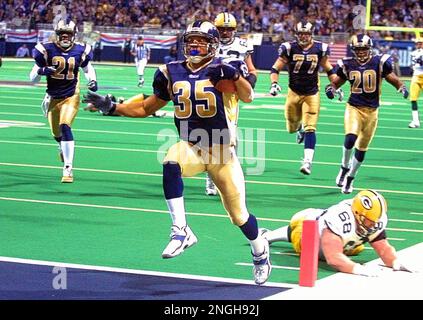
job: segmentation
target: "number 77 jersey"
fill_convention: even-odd
[[[386,54],[381,55],[374,55],[366,62],[362,64],[353,58],[343,58],[342,60],[338,60],[338,66],[337,75],[344,80],[348,80],[351,85],[351,93],[348,102],[351,105],[357,107],[365,107],[378,108],[380,103],[379,99],[381,90],[382,78],[384,78],[393,71],[391,56]]]
[[[47,77],[47,88],[46,92],[53,98],[64,98],[72,96],[76,93],[78,85],[78,79],[79,67],[83,68],[87,66],[92,57],[92,51],[90,45],[75,42],[69,49],[65,50],[59,47],[53,42],[42,43],[36,44],[33,54],[34,60],[38,67],[53,66],[57,71],[52,75]]]

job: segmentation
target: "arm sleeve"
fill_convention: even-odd
[[[393,72],[392,62],[392,58],[390,55],[390,57],[386,59],[387,60],[383,63],[382,70],[382,77],[386,77],[389,74]]]
[[[81,68],[85,68],[92,59],[93,57],[93,51],[90,45],[87,44],[85,47],[82,57],[81,62]]]
[[[157,69],[154,76],[153,85],[153,90],[155,95],[159,98],[166,101],[170,101],[171,99],[168,89],[168,80],[160,69]]]
[[[88,82],[93,80],[96,81],[96,73],[94,68],[90,62],[88,62],[88,63],[84,68],[83,66],[84,74],[84,75]]]
[[[40,81],[41,77],[38,73],[39,68],[36,63],[34,65],[30,73],[29,77],[31,82],[36,83]]]
[[[343,60],[341,59],[342,60],[338,60],[336,67],[335,65],[336,73],[340,78],[344,80],[348,80],[348,78],[345,72],[346,72],[346,69]]]

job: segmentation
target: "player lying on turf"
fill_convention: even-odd
[[[378,270],[352,261],[348,256],[356,255],[364,250],[364,243],[368,242],[382,260],[387,267],[391,267],[396,271],[412,271],[398,260],[394,247],[388,243],[386,232],[386,226],[388,221],[386,201],[381,194],[373,190],[365,190],[360,192],[353,198],[342,201],[326,209],[308,208],[297,213],[292,217],[289,225],[272,231],[265,229],[260,229],[260,233],[271,243],[278,241],[284,241],[291,242],[295,251],[301,253],[302,224],[304,220],[317,220],[320,238],[320,248],[319,257],[324,260],[335,269],[342,272],[366,276],[378,276]]]

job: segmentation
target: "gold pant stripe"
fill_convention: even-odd
[[[354,134],[358,136],[355,147],[361,151],[367,151],[370,144],[374,136],[377,127],[378,119],[378,109],[369,107],[354,107],[347,103],[345,113],[344,120],[345,134]]]
[[[60,126],[62,124],[66,124],[71,126],[79,110],[80,96],[78,91],[78,93],[70,97],[62,99],[52,99],[49,106],[48,114],[48,118],[51,130],[53,136],[57,137],[61,137]]]
[[[299,127],[301,123],[303,123],[305,132],[309,132],[316,131],[317,125],[320,109],[320,97],[319,93],[312,95],[305,96],[299,95],[290,89],[288,87],[288,92],[286,101],[285,106],[285,111],[286,127],[288,132],[291,133],[295,132]]]

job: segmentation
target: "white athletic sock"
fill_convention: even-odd
[[[356,174],[362,163],[363,162],[360,162],[354,157],[353,156],[352,163],[349,173],[349,176],[354,177],[355,177]]]
[[[412,110],[412,117],[413,121],[418,123],[420,122],[419,119],[419,115],[418,110]]]
[[[344,146],[343,149],[342,163],[341,165],[345,168],[349,168],[351,155],[353,150],[354,149],[346,149]]]
[[[182,197],[178,197],[180,198],[166,199],[166,200],[170,215],[172,220],[172,224],[177,226],[181,228],[187,225],[186,218],[186,214],[184,204],[184,198]]]
[[[308,149],[304,149],[304,162],[310,162],[310,164],[313,160],[315,150],[314,149],[306,148]]]
[[[265,233],[265,236],[269,242],[270,243],[277,241],[283,241],[288,242],[288,226],[284,226],[284,227],[279,228],[272,231],[269,231]]]
[[[264,241],[263,237],[259,236],[254,240],[249,240],[250,245],[253,253],[255,256],[258,256],[264,253],[265,248]]]
[[[73,140],[71,141],[61,141],[61,149],[63,154],[64,164],[66,166],[73,166],[74,152],[74,142]]]

